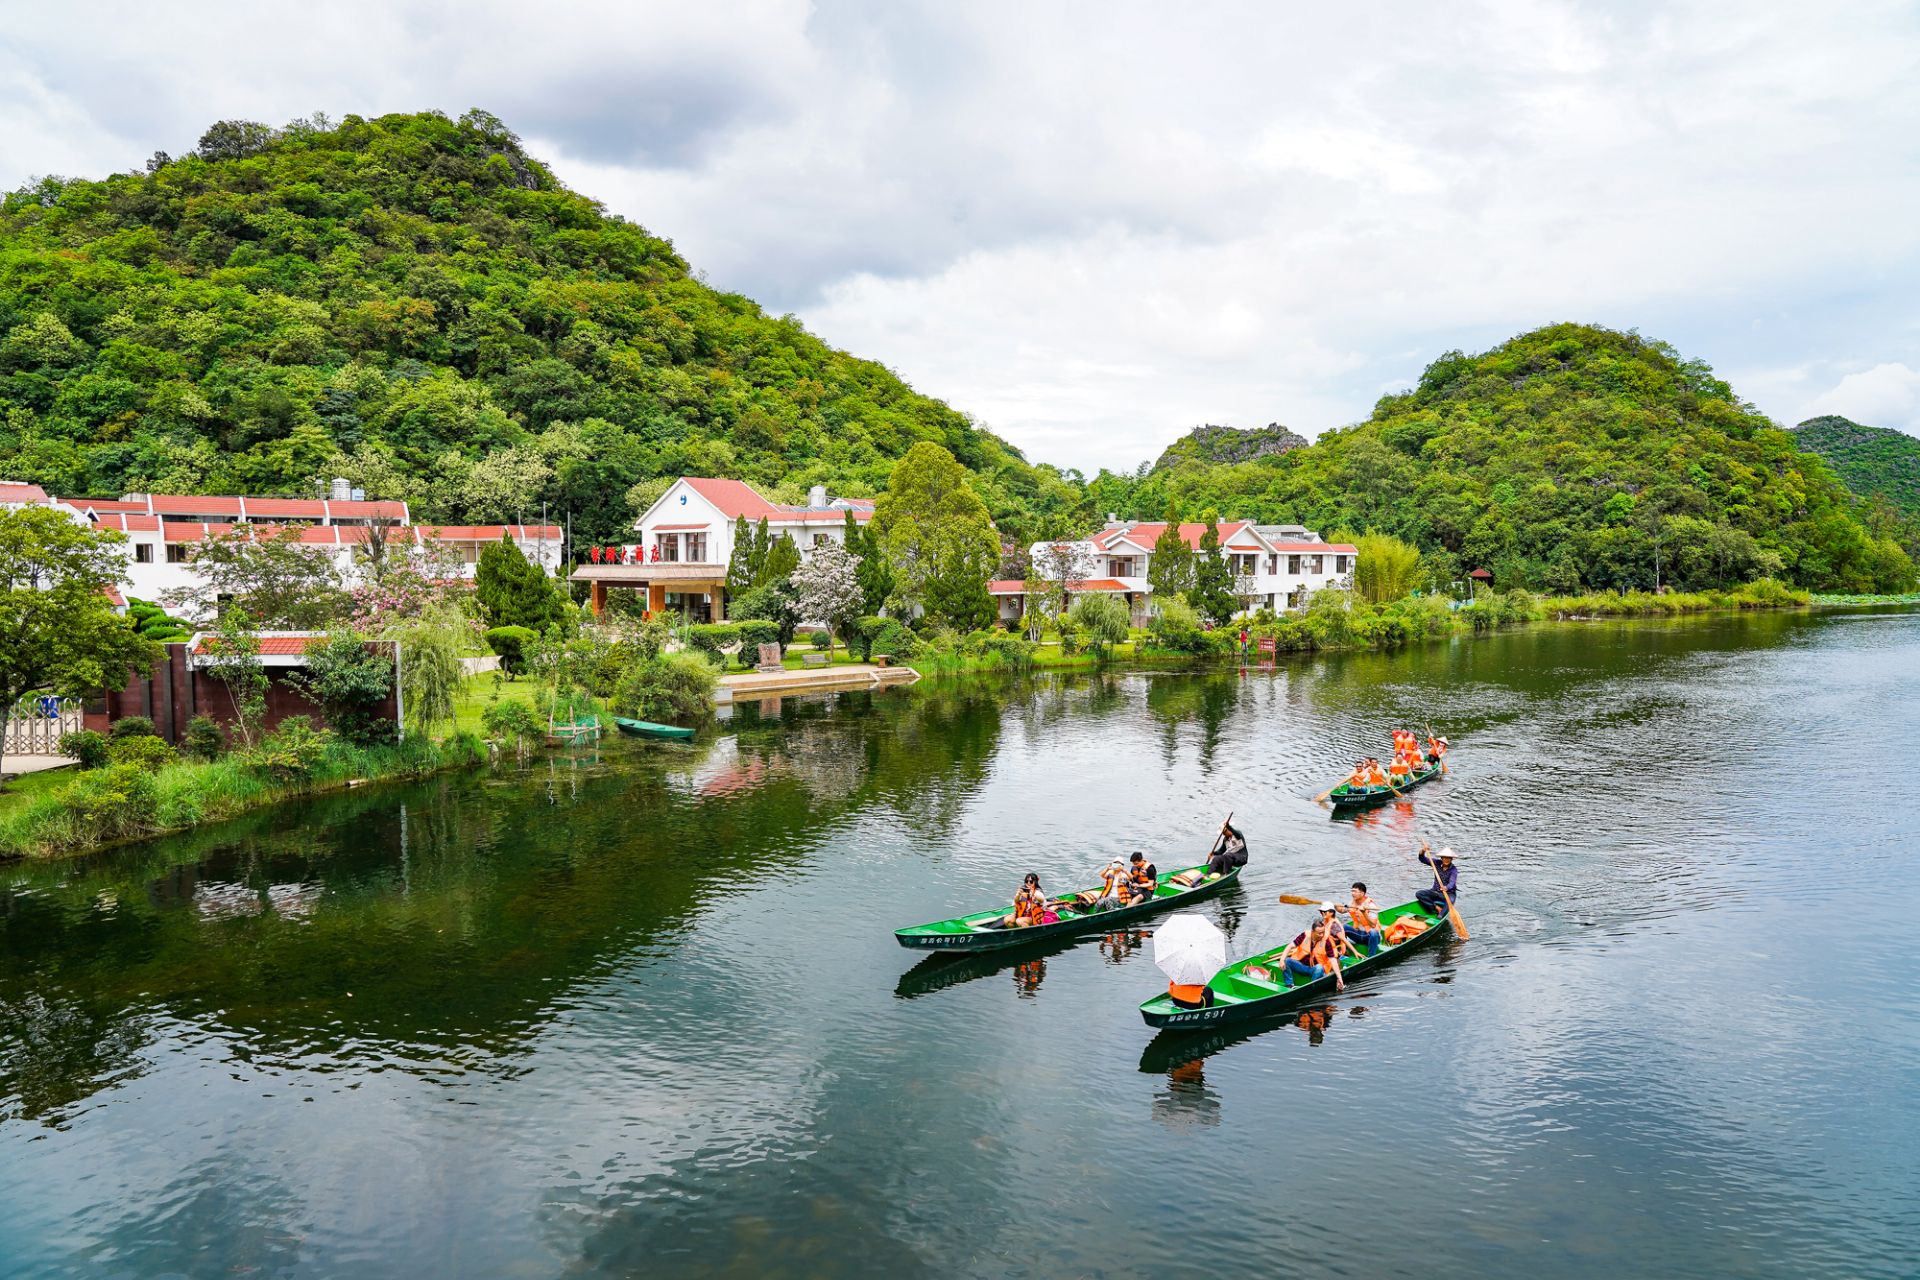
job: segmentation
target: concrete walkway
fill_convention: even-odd
[[[0,768],[6,776],[19,776],[77,764],[75,760],[65,757],[46,755],[17,755],[9,753],[0,762]]]
[[[883,667],[872,664],[845,664],[827,667],[794,669],[766,673],[752,672],[721,676],[718,681],[718,691],[722,701],[762,694],[884,686],[911,683],[919,679],[919,674],[910,668],[898,666]]]

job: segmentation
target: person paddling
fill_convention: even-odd
[[[1209,876],[1223,875],[1232,868],[1246,865],[1248,858],[1248,848],[1243,834],[1229,822],[1224,823],[1214,849],[1209,857],[1207,868]]]
[[[1438,855],[1433,855],[1428,844],[1424,840],[1416,859],[1432,869],[1438,883],[1419,890],[1415,895],[1423,910],[1433,916],[1445,916],[1449,909],[1449,900],[1457,902],[1459,895],[1458,875],[1454,851],[1450,847],[1442,849]]]

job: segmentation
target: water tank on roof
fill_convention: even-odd
[[[812,485],[809,490],[808,505],[813,508],[823,508],[827,506],[827,492],[824,485]]]
[[[348,479],[335,477],[331,482],[330,497],[332,501],[351,501],[351,487]]]
[[[360,488],[353,488],[351,491],[351,500],[357,502],[365,501],[365,490]]]

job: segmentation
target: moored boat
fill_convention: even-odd
[[[1153,1028],[1204,1029],[1288,1013],[1301,1006],[1333,995],[1336,989],[1335,976],[1329,973],[1315,980],[1288,986],[1282,972],[1284,946],[1226,965],[1206,983],[1212,1004],[1198,1009],[1176,1005],[1165,992],[1140,1004],[1143,1020]],[[1383,948],[1375,955],[1348,959],[1341,968],[1347,983],[1392,964],[1452,933],[1448,916],[1432,916],[1415,901],[1379,912],[1383,927],[1406,916],[1428,923],[1425,931],[1397,945]],[[1271,977],[1248,972],[1249,968],[1265,969]]]
[[[1011,910],[1010,905],[951,919],[896,930],[896,939],[905,948],[956,953],[973,953],[1029,944],[1081,932],[1103,930],[1215,894],[1236,881],[1242,868],[1238,867],[1189,887],[1171,883],[1174,876],[1206,871],[1205,864],[1160,876],[1154,896],[1129,906],[1094,911],[1077,905],[1074,894],[1051,900],[1058,919],[1054,923],[1011,928],[1003,923]]]
[[[668,725],[623,717],[614,717],[616,725],[622,733],[632,736],[674,740],[691,739],[695,734],[695,729]]]
[[[1328,799],[1335,811],[1361,809],[1384,803],[1404,795],[1409,790],[1429,780],[1442,772],[1441,764],[1435,763],[1397,787],[1383,786],[1356,788],[1343,783],[1328,791]]]

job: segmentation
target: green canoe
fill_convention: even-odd
[[[1440,764],[1434,764],[1397,787],[1371,787],[1355,788],[1343,782],[1328,793],[1329,800],[1335,811],[1360,809],[1388,802],[1441,773]]]
[[[632,736],[679,740],[690,739],[696,734],[694,729],[661,724],[622,717],[614,717],[616,725],[622,733]]]
[[[1284,946],[1235,962],[1218,971],[1208,982],[1212,1005],[1191,1010],[1175,1004],[1165,992],[1140,1004],[1143,1020],[1151,1027],[1198,1030],[1289,1013],[1299,1006],[1334,995],[1335,981],[1333,974],[1288,987],[1281,968]],[[1382,927],[1405,915],[1428,921],[1428,930],[1396,946],[1383,946],[1376,955],[1347,959],[1341,968],[1348,983],[1393,963],[1451,933],[1449,918],[1429,915],[1416,901],[1380,911]],[[1251,965],[1259,965],[1271,971],[1271,981],[1244,972]]]
[[[1241,868],[1237,867],[1195,886],[1183,887],[1169,883],[1174,875],[1206,870],[1203,865],[1161,875],[1153,897],[1132,905],[1096,912],[1068,904],[1076,894],[1053,900],[1058,922],[1017,928],[1001,925],[1011,910],[1010,905],[947,920],[897,930],[895,936],[901,946],[911,949],[956,953],[973,953],[1029,944],[1080,932],[1102,930],[1211,895],[1237,880]]]

